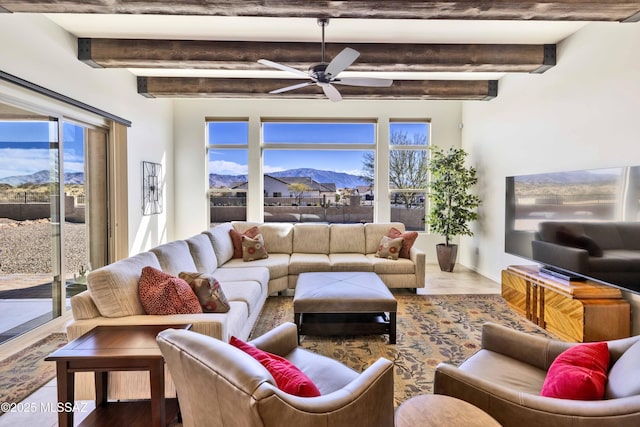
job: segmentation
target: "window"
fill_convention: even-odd
[[[425,230],[425,214],[426,190],[428,182],[428,152],[430,129],[430,123],[426,121],[391,121],[389,132],[389,187],[391,203],[391,220],[404,223],[408,230]]]
[[[369,181],[363,177],[363,161],[368,156],[372,158],[375,148],[376,125],[372,122],[297,122],[263,121],[262,126],[263,141],[264,201],[264,222],[311,222],[352,223],[373,221],[373,201],[364,198],[372,189]]]
[[[215,224],[235,220],[242,221],[246,220],[246,213],[247,201],[246,197],[248,186],[247,178],[248,168],[248,120],[237,120],[235,121],[213,121],[207,123],[208,149],[208,168],[210,211],[210,223]]]

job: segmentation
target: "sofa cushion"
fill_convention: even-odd
[[[210,238],[206,235],[201,233],[186,240],[197,271],[203,273],[212,273],[218,268],[217,260]]]
[[[188,283],[184,280],[161,271],[152,267],[144,267],[142,270],[138,290],[141,303],[146,313],[152,315],[166,315],[181,314],[202,313],[202,308],[198,299]]]
[[[348,272],[353,271],[361,271],[370,272],[374,270],[371,262],[365,255],[358,253],[333,253],[328,255],[331,267],[331,271],[344,271]]]
[[[541,392],[541,396],[563,399],[580,400],[598,400],[604,397],[608,366],[610,357],[607,342],[602,342],[594,343],[580,344],[572,347],[558,355],[549,367]]]
[[[326,224],[302,224],[295,224],[294,228],[293,243],[293,254],[298,254],[302,253],[309,254],[329,254],[329,226]]]
[[[90,272],[87,279],[87,285],[96,306],[103,317],[119,317],[146,314],[138,296],[138,283],[143,267],[148,266],[160,269],[160,264],[155,254],[151,252],[144,252],[118,261]]]
[[[242,234],[242,247],[243,261],[248,262],[268,258],[268,254],[265,247],[263,238],[261,234],[257,234],[255,238],[250,238]]]
[[[376,257],[375,254],[368,254],[367,257],[371,262],[374,272],[378,274],[393,274],[397,275],[402,274],[415,274],[416,270],[415,264],[410,260],[402,258],[398,258],[397,260],[388,260],[390,259]]]
[[[382,237],[388,235],[389,231],[393,227],[402,232],[406,231],[403,223],[397,222],[392,222],[390,223],[365,223],[364,228],[365,232],[366,254],[375,254],[377,250]]]
[[[230,236],[232,240],[233,248],[234,250],[232,258],[243,258],[242,236],[246,236],[250,238],[255,238],[260,232],[257,226],[253,226],[241,233],[237,231],[233,228],[229,230]]]
[[[614,364],[609,371],[608,376],[608,381],[606,386],[605,395],[606,399],[614,399],[635,396],[640,396],[640,381],[637,380],[640,376],[640,342],[637,342],[626,350]]]
[[[391,238],[403,238],[403,242],[402,247],[399,254],[399,257],[409,259],[410,257],[410,251],[412,247],[417,239],[418,233],[414,231],[403,232],[392,226],[387,236]]]
[[[287,223],[265,223],[258,227],[263,237],[265,244],[265,246],[270,255],[278,253],[287,254],[291,254],[293,251],[293,236],[294,228],[293,224]]]
[[[364,224],[331,224],[330,227],[329,254],[344,253],[348,253],[365,254],[365,247]]]
[[[380,258],[386,258],[392,260],[396,260],[399,258],[400,252],[402,248],[404,239],[401,237],[395,238],[391,238],[387,236],[383,236],[381,240],[377,251],[375,255]]]
[[[289,267],[289,274],[294,275],[306,272],[326,272],[331,271],[331,264],[329,256],[325,254],[309,253],[293,253],[290,258]]]
[[[279,389],[289,394],[302,397],[315,397],[320,396],[320,392],[311,379],[308,377],[293,364],[284,358],[280,356],[261,350],[234,337],[232,337],[229,343],[235,347],[243,351],[251,356],[263,365],[267,369],[274,379]]]
[[[152,249],[150,251],[156,254],[162,270],[167,273],[176,276],[182,271],[196,271],[197,269],[187,243],[182,240],[178,240],[169,243],[163,244]]]
[[[187,282],[196,295],[204,312],[215,312],[224,313],[229,311],[230,307],[229,303],[218,281],[215,277],[204,273],[192,272],[180,272],[179,277]]]
[[[231,223],[224,223],[211,228],[204,232],[210,239],[218,262],[218,266],[222,265],[232,258],[233,254],[233,246],[229,231],[232,227]]]
[[[267,278],[266,285],[270,279],[285,277],[288,275],[289,263],[290,256],[287,254],[279,254],[269,254],[269,258],[253,261],[249,264],[240,259],[233,259],[226,263],[216,271],[215,276],[221,281],[226,281],[228,276],[223,276],[217,273],[224,269],[226,275],[230,274],[237,278],[243,278],[254,280],[259,280],[254,277],[245,276],[247,269],[252,268],[256,268],[263,272],[260,277],[264,274]],[[241,274],[235,269],[242,268]],[[232,269],[237,271],[229,273]]]
[[[238,281],[226,282],[219,282],[226,296],[229,301],[243,301],[247,306],[247,310],[250,316],[258,307],[261,307],[261,299],[264,299],[261,285],[258,282],[249,280],[236,280]]]

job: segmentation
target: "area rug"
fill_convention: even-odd
[[[54,333],[0,361],[0,402],[16,403],[22,400],[56,376],[55,362],[44,362],[44,358],[54,351],[67,343],[67,336],[63,333]]]
[[[395,295],[398,302],[397,325],[397,345],[388,344],[387,335],[330,337],[302,336],[300,345],[304,348],[336,359],[360,372],[381,357],[391,360],[394,365],[395,402],[396,406],[413,396],[432,393],[435,367],[440,362],[459,364],[480,349],[481,329],[484,322],[493,322],[524,332],[552,337],[547,332],[530,322],[508,307],[500,295],[447,295],[437,296],[415,295]],[[293,297],[269,297],[250,337],[256,337],[284,322],[293,321]]]

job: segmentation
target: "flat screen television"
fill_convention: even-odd
[[[505,252],[539,263],[542,274],[549,274],[565,280],[581,280],[590,279],[625,290],[640,294],[640,166],[611,168],[535,174],[506,177]]]

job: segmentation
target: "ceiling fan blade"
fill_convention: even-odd
[[[301,88],[304,87],[314,84],[314,82],[305,82],[303,83],[302,83],[285,87],[271,91],[268,93],[275,94],[276,94]]]
[[[325,71],[325,75],[329,76],[330,78],[334,78],[341,72],[348,67],[357,59],[360,54],[359,52],[353,49],[347,47],[340,52],[328,65]]]
[[[393,84],[393,80],[389,79],[373,78],[362,78],[350,77],[348,78],[340,78],[332,81],[332,83],[345,85],[356,86],[379,87],[389,87]]]
[[[263,65],[281,70],[293,73],[297,75],[302,77],[309,78],[309,74],[305,72],[288,66],[271,61],[264,59],[259,59],[258,62]]]
[[[342,97],[338,90],[335,87],[328,83],[316,83],[320,86],[321,86],[326,96],[333,102],[341,101]]]

